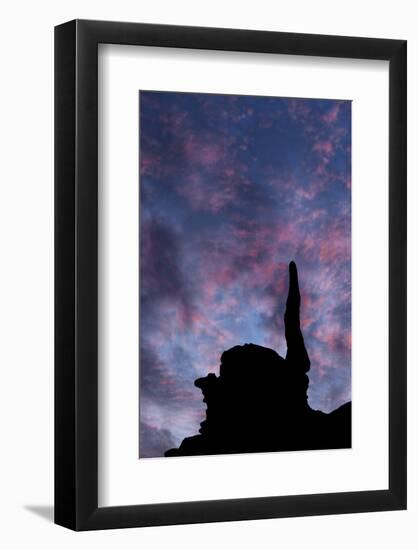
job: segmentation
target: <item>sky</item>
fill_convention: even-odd
[[[301,325],[310,360],[308,399],[312,408],[329,412],[351,399],[351,101],[142,91],[139,95],[140,165],[140,365],[140,454],[141,458],[162,456],[167,449],[179,446],[183,438],[196,434],[206,413],[201,391],[194,386],[194,380],[211,372],[218,374],[221,352],[235,345],[253,343],[273,348],[284,358],[286,353],[283,318],[288,287],[288,264],[292,259],[297,263],[301,296]]]

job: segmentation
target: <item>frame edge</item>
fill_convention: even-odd
[[[406,510],[407,504],[407,205],[407,41],[401,41],[389,61],[389,487],[401,508]]]
[[[55,256],[55,362],[54,370],[55,378],[54,396],[55,406],[54,426],[55,438],[54,447],[55,463],[54,486],[54,522],[74,530],[76,523],[76,470],[75,393],[76,389],[75,362],[75,269],[76,255],[74,243],[75,227],[75,155],[76,133],[75,115],[76,101],[76,24],[74,20],[55,27],[54,38],[54,64],[55,68],[54,91],[54,125],[55,137],[54,144],[55,154],[54,177],[55,196],[54,207],[55,240],[54,244]]]

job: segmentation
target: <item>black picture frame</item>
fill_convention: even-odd
[[[55,523],[74,530],[87,530],[207,522],[395,510],[406,509],[406,41],[214,28],[205,28],[97,21],[74,20],[55,27]],[[316,494],[110,507],[98,507],[98,352],[97,348],[98,316],[98,45],[103,43],[328,57],[385,60],[389,62],[389,401],[389,489],[329,494]]]

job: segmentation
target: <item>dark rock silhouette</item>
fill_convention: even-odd
[[[308,404],[307,391],[309,380],[307,374],[310,368],[310,362],[300,327],[300,296],[296,264],[292,261],[289,266],[289,290],[284,318],[287,352],[285,360],[274,350],[253,344],[232,347],[221,355],[220,375],[210,374],[195,381],[195,385],[202,391],[207,408],[206,419],[201,423],[200,434],[184,439],[179,448],[166,451],[165,456],[205,455],[216,454],[344,448],[351,447],[351,403],[346,403],[329,414],[312,409]]]

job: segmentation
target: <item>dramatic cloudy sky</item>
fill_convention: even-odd
[[[201,392],[192,384],[196,378],[218,370],[220,353],[235,345],[250,342],[274,348],[285,357],[283,317],[288,283],[287,267],[290,260],[295,260],[298,266],[302,299],[301,319],[305,341],[311,360],[309,402],[312,407],[328,412],[350,399],[351,299],[350,249],[351,197],[351,103],[346,101],[297,99],[203,94],[140,92],[140,457],[162,456],[164,451],[179,444],[184,437],[198,433],[199,424],[205,415]]]

